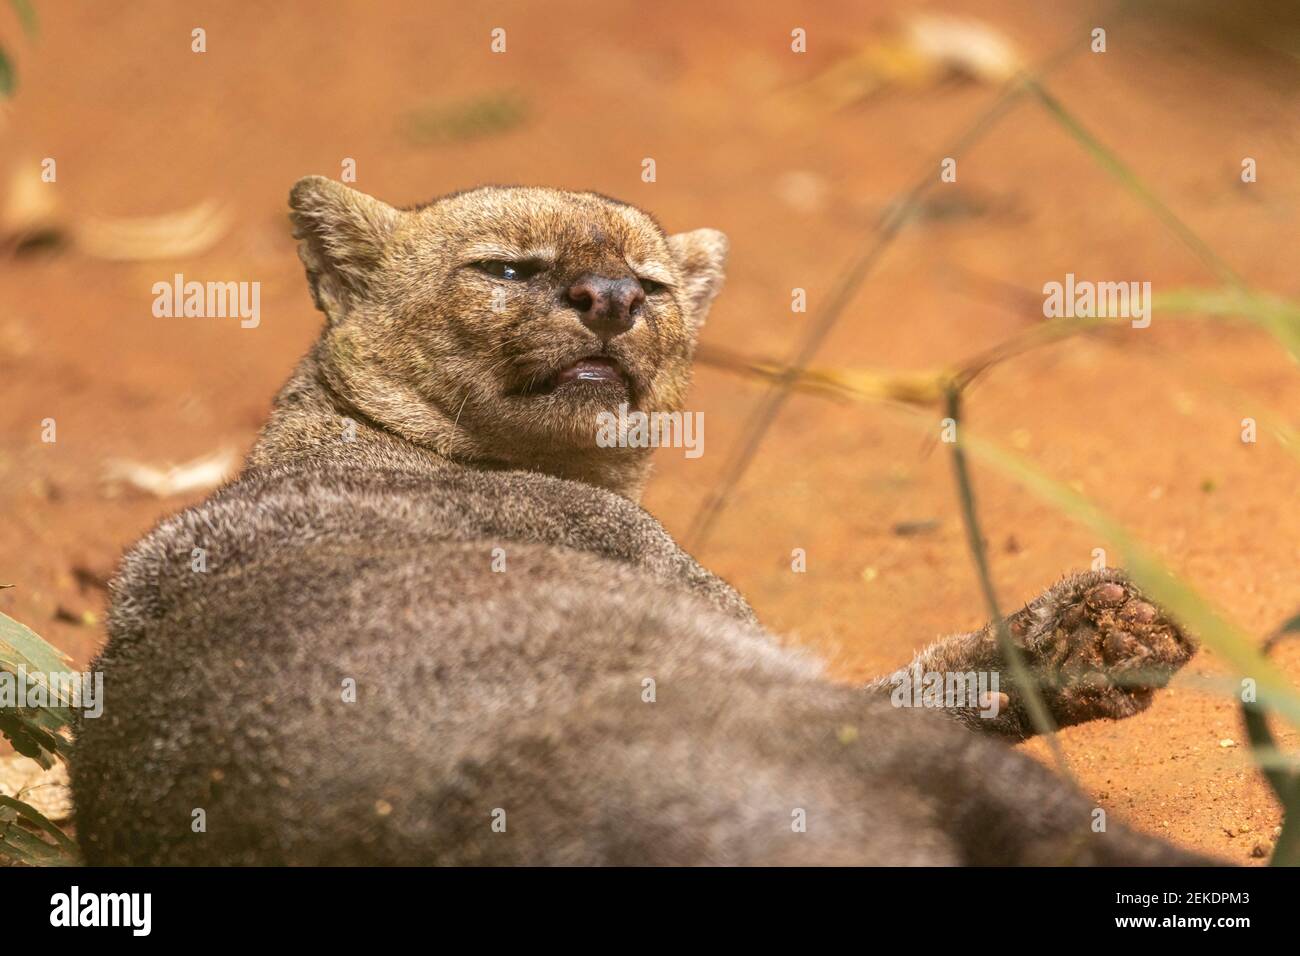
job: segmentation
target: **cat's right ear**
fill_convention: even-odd
[[[299,239],[299,256],[305,266],[311,291],[317,306],[333,321],[343,316],[356,298],[365,296],[370,281],[401,215],[400,211],[372,197],[320,176],[310,176],[297,181],[290,193],[291,218],[295,237]]]

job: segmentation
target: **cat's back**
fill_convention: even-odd
[[[760,685],[810,681],[817,668],[781,650],[755,626],[743,599],[681,551],[653,518],[624,498],[539,474],[447,470],[435,474],[396,461],[383,468],[320,462],[250,473],[203,503],[163,522],[128,554],[113,587],[109,642],[95,667],[105,673],[108,700],[103,717],[83,722],[74,774],[83,841],[93,862],[210,861],[220,841],[191,834],[194,810],[231,820],[233,794],[259,793],[256,808],[239,804],[237,830],[224,833],[248,862],[301,859],[312,829],[393,843],[390,847],[330,846],[342,858],[439,857],[418,837],[449,813],[431,813],[427,801],[454,802],[476,765],[499,764],[512,745],[592,711],[629,708],[629,713],[596,725],[631,742],[645,731],[636,718],[646,688],[663,681],[726,705],[727,689],[758,675]],[[358,815],[372,827],[343,826]]]

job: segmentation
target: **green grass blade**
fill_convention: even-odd
[[[1067,759],[1055,735],[1056,725],[1018,647],[1012,638],[998,601],[987,559],[986,540],[981,529],[964,448],[960,442],[952,446],[952,463],[968,544],[989,615],[994,624],[1000,651],[1025,699],[1026,710],[1037,733],[1045,740],[1062,775],[1074,780]],[[961,423],[960,390],[954,385],[948,392],[946,413],[956,423]]]
[[[1275,709],[1294,725],[1300,728],[1300,696],[1275,666],[1259,653],[1250,639],[1215,610],[1193,589],[1178,579],[1153,555],[1137,543],[1120,524],[1103,512],[1087,498],[1065,485],[1048,477],[1024,460],[973,434],[967,429],[962,431],[959,440],[972,454],[1061,511],[1075,518],[1118,547],[1123,555],[1128,572],[1143,589],[1238,672],[1239,677],[1254,679],[1259,702]]]
[[[1205,289],[1187,288],[1153,295],[1153,309],[1183,313],[1200,314],[1218,318],[1237,317],[1246,319],[1267,330],[1284,346],[1295,361],[1300,362],[1300,306],[1284,298],[1237,288]]]
[[[1245,282],[1214,250],[1181,220],[1136,174],[1115,152],[1106,146],[1094,135],[1054,96],[1038,81],[1030,78],[1026,83],[1049,114],[1109,173],[1133,195],[1155,213],[1167,227],[1225,283],[1234,286],[1244,288]]]

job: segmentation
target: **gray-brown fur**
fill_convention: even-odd
[[[523,863],[728,864],[1189,863],[1199,859],[1113,822],[1094,833],[1094,802],[998,738],[1029,733],[1014,685],[1007,710],[976,733],[942,713],[893,707],[886,684],[852,688],[826,680],[816,662],[765,633],[740,595],[689,557],[636,501],[648,463],[644,451],[596,448],[591,436],[594,411],[622,399],[645,409],[680,409],[696,333],[720,281],[725,239],[709,230],[668,239],[644,213],[597,196],[542,190],[474,190],[405,213],[319,179],[298,184],[292,198],[313,294],[328,318],[323,338],[287,384],[243,475],[198,506],[166,520],[128,553],[114,582],[109,643],[95,666],[106,673],[105,715],[81,724],[73,773],[79,837],[90,863]],[[1010,619],[1061,723],[1134,712],[1150,694],[1099,686],[1085,665],[1142,669],[1153,686],[1189,657],[1191,646],[1114,572],[1068,579]],[[579,275],[624,275],[650,259],[666,281],[629,332],[600,344],[552,293]],[[550,244],[557,258],[548,278],[513,290],[504,312],[483,311],[481,278],[459,272],[458,254],[496,232],[512,248]],[[928,669],[1006,671],[988,629],[931,646],[919,660]],[[624,381],[573,382],[542,396],[514,394],[517,383],[594,352],[617,360]],[[193,832],[194,809],[205,811],[207,832]],[[192,571],[194,548],[206,557],[206,572]]]

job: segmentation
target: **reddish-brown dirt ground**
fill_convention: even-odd
[[[318,329],[284,216],[289,184],[309,172],[338,177],[343,157],[356,159],[359,188],[401,205],[481,182],[520,182],[599,190],[650,208],[670,230],[718,226],[733,242],[727,289],[711,314],[705,340],[769,357],[788,355],[887,205],[939,158],[997,91],[974,82],[887,89],[841,111],[790,106],[796,85],[862,45],[888,35],[896,16],[922,6],[898,2],[740,3],[144,3],[118,11],[94,3],[40,4],[41,36],[23,41],[13,18],[0,20],[22,87],[0,117],[5,174],[57,159],[56,199],[67,218],[161,214],[213,197],[235,211],[231,232],[207,253],[178,260],[106,262],[72,248],[4,261],[0,271],[0,577],[0,607],[86,663],[103,638],[102,623],[75,624],[58,612],[103,612],[103,593],[78,583],[75,567],[104,571],[157,519],[194,499],[106,493],[101,473],[112,457],[165,463],[250,444],[276,390]],[[1093,497],[1246,630],[1261,637],[1300,608],[1300,463],[1268,437],[1243,445],[1240,420],[1300,408],[1300,372],[1269,337],[1245,327],[1178,321],[1157,313],[1150,328],[1071,340],[999,365],[968,396],[971,425]],[[845,681],[888,671],[937,634],[975,627],[985,620],[943,450],[892,411],[797,396],[785,408],[699,557],[746,593],[770,628],[827,656]],[[818,355],[819,364],[918,370],[960,361],[1034,323],[1043,282],[1065,276],[1151,281],[1157,291],[1215,282],[1208,269],[1034,105],[1024,102],[959,161],[959,178],[892,245]],[[1050,76],[1052,90],[1254,286],[1300,297],[1293,251],[1300,201],[1300,61],[1270,43],[1281,31],[1235,40],[1189,16],[1140,15],[1112,25],[1106,54],[1090,54],[1074,3],[991,0],[924,6],[982,17],[1036,62],[1077,34],[1078,52]],[[1223,667],[1203,650],[1147,712],[1121,723],[1098,722],[1060,734],[1074,771],[1102,805],[1142,829],[1243,864],[1280,821],[1280,811],[1250,760],[1232,698],[1204,686]],[[1010,607],[1113,544],[978,466],[978,492],[1001,599]],[[645,504],[679,535],[720,476],[762,387],[702,368],[691,399],[707,423],[703,458],[663,449]],[[511,90],[529,104],[522,126],[475,140],[420,146],[402,132],[408,111]],[[233,319],[155,319],[150,286],[178,271],[190,278],[262,282],[261,326],[245,330]],[[1276,660],[1300,680],[1300,648],[1283,646]],[[489,52],[489,30],[507,28],[507,54]],[[791,288],[807,289],[809,313],[791,314]],[[896,534],[898,522],[936,522],[926,534]],[[790,30],[808,30],[808,53],[791,53]],[[193,27],[207,29],[207,53],[189,51]],[[1239,180],[1245,156],[1258,160],[1258,183]],[[40,442],[41,420],[57,419],[57,443]],[[791,549],[806,549],[807,573],[791,573]],[[642,158],[657,160],[657,182],[641,181]]]

